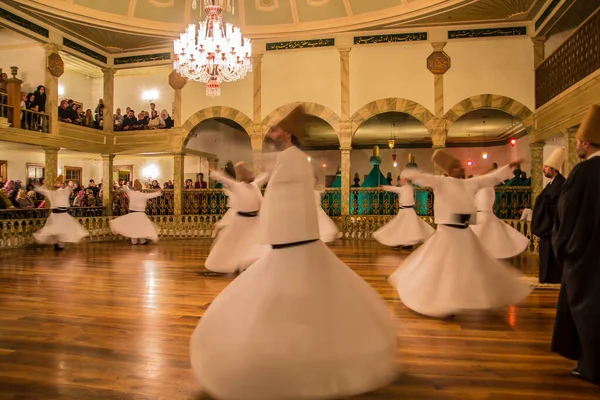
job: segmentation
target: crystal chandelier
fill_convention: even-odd
[[[220,82],[232,82],[243,78],[252,70],[251,57],[251,41],[243,37],[240,29],[228,23],[224,24],[222,15],[224,0],[204,0],[205,20],[197,25],[192,23],[174,42],[174,69],[182,76],[191,80],[207,83],[206,95],[212,97],[220,96]],[[231,0],[227,0],[227,9],[233,11]],[[194,0],[192,6],[194,10],[198,0]]]

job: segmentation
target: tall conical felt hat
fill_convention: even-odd
[[[138,180],[140,179],[135,179],[134,184],[134,189],[140,191],[138,190],[142,190],[143,187],[140,181]]]
[[[581,141],[589,142],[600,146],[600,105],[592,105],[583,120],[576,135],[576,138]]]
[[[253,179],[254,175],[252,171],[246,166],[244,162],[237,162],[234,167],[237,179],[241,181],[248,181]]]
[[[552,153],[546,160],[544,163],[545,166],[548,166],[554,168],[555,170],[559,170],[562,166],[566,156],[565,149],[563,148],[556,148]]]
[[[457,163],[460,164],[460,161],[451,155],[447,152],[443,150],[437,150],[432,157],[432,161],[441,169],[448,175],[452,169]]]
[[[278,127],[284,131],[289,133],[296,137],[297,139],[301,139],[306,136],[307,132],[307,116],[305,113],[303,104],[293,110],[275,126]]]
[[[64,176],[61,174],[56,178],[55,183],[58,183],[63,184],[64,182]]]

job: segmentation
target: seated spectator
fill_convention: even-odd
[[[93,115],[91,109],[87,109],[84,115],[83,124],[83,126],[90,127],[88,128],[93,128],[95,127],[95,123]]]
[[[34,208],[35,206],[34,202],[28,197],[26,191],[22,189],[19,189],[17,197],[17,201],[21,209],[22,208]]]
[[[163,109],[160,115],[161,121],[164,121],[164,125],[160,127],[166,129],[173,128],[174,124],[173,120],[166,109]]]
[[[59,120],[64,122],[71,123],[74,121],[71,118],[70,112],[68,106],[68,101],[63,99],[58,109],[58,114]]]
[[[161,123],[160,118],[157,111],[156,110],[152,110],[149,123],[148,124],[148,129],[156,129],[160,128]]]
[[[135,114],[134,110],[129,110],[128,115],[124,118],[123,122],[122,127],[123,130],[134,130],[137,123],[137,119],[135,118]]]
[[[124,117],[121,113],[121,109],[117,107],[116,112],[113,116],[113,121],[115,130],[120,130],[122,126],[124,118]]]
[[[138,130],[142,130],[147,129],[148,126],[147,125],[148,123],[146,118],[143,112],[140,112],[138,115],[138,119],[135,124],[134,127],[134,129]]]

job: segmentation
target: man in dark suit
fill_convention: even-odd
[[[532,233],[540,238],[539,243],[539,283],[561,283],[562,268],[556,261],[553,252],[551,241],[551,233],[555,222],[557,205],[561,189],[565,179],[560,173],[559,170],[565,159],[565,150],[561,148],[557,148],[544,163],[543,170],[545,176],[551,180],[537,198],[534,206],[531,227]]]

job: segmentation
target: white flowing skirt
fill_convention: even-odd
[[[427,240],[435,233],[435,229],[417,215],[413,208],[408,208],[404,209],[400,209],[397,215],[385,225],[373,233],[373,237],[379,242],[387,246],[395,247],[398,246],[410,246]]]
[[[320,238],[324,243],[328,243],[333,241],[341,237],[341,234],[335,222],[319,207],[318,212],[318,221],[320,234]]]
[[[386,303],[372,287],[338,259],[322,241],[316,241],[302,246],[271,250],[224,289],[213,302],[201,319],[191,339],[190,348],[193,372],[202,389],[217,399],[236,400],[289,400],[341,398],[371,391],[388,384],[397,376],[398,368],[395,360],[396,338]]]
[[[244,270],[272,248],[268,245],[261,245],[258,241],[258,217],[244,217],[237,214],[237,212],[233,212],[227,224],[222,228],[214,241],[210,252],[205,262],[205,267],[212,271],[222,273],[233,273],[240,270]]]
[[[212,239],[216,237],[219,231],[223,229],[230,224],[232,220],[236,213],[232,208],[229,208],[225,213],[222,218],[213,225]]]
[[[478,236],[484,247],[491,256],[498,259],[505,259],[513,257],[525,251],[530,242],[528,238],[498,218],[489,210],[484,212],[479,212],[477,219],[478,224],[470,226],[474,233]]]
[[[84,229],[75,218],[71,217],[68,213],[51,213],[46,222],[43,228],[38,231],[33,233],[34,239],[39,243],[43,244],[70,243],[78,243],[85,237],[89,236],[89,232]]]
[[[400,299],[407,307],[420,314],[435,317],[444,317],[464,310],[489,309],[518,303],[530,294],[532,288],[520,278],[522,274],[506,262],[494,259],[486,252],[476,235],[469,229],[458,229],[439,224],[436,233],[423,245],[408,257],[403,263],[389,278],[390,283],[397,289]]]
[[[127,238],[140,239],[147,239],[157,243],[158,239],[158,231],[157,227],[148,217],[144,212],[130,212],[127,214],[116,218],[110,221],[109,224],[112,232]]]

